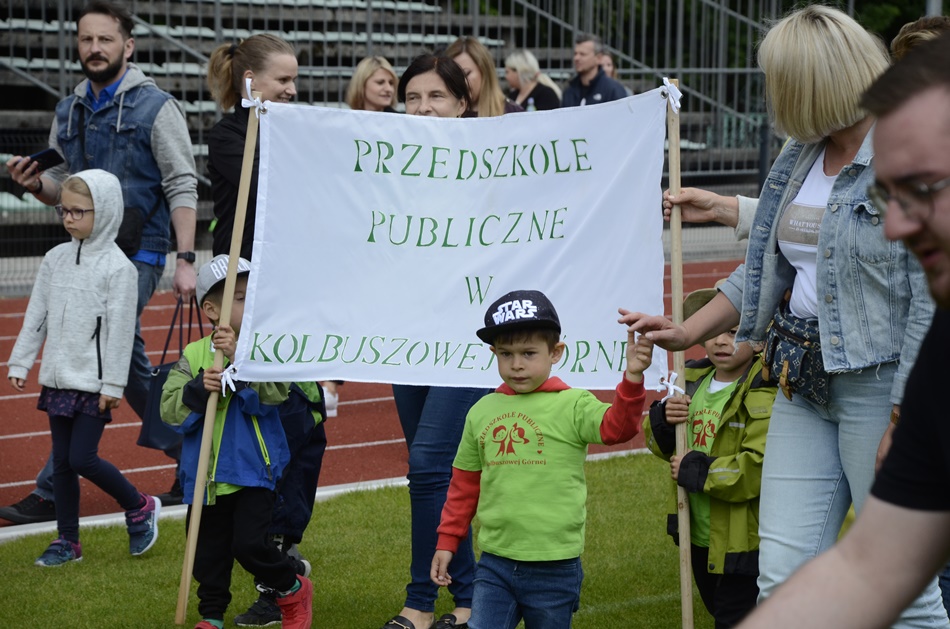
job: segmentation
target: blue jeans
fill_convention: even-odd
[[[760,552],[759,567],[760,601],[768,596],[800,566],[835,543],[850,504],[860,513],[873,481],[875,456],[892,408],[889,396],[897,364],[891,363],[855,372],[830,375],[830,402],[822,407],[794,394],[790,402],[781,393],[776,397],[769,426],[763,467],[759,517]],[[901,616],[895,627],[950,627],[935,582]]]
[[[523,618],[525,629],[567,629],[571,627],[573,615],[579,607],[583,571],[580,558],[552,561],[522,562],[483,552],[479,560],[476,572],[472,614],[469,624],[470,629],[514,629]]]
[[[408,475],[411,506],[411,581],[407,586],[406,607],[425,612],[434,612],[438,589],[428,576],[437,541],[437,531],[451,478],[452,466],[462,434],[465,418],[472,405],[490,390],[486,389],[393,385],[395,402],[409,451],[409,470]],[[457,607],[471,607],[475,560],[470,533],[461,543],[449,567],[454,582],[448,587]]]
[[[945,609],[950,615],[950,564],[947,564],[938,575],[938,581]]]
[[[138,295],[136,328],[128,381],[124,393],[126,400],[135,413],[142,419],[145,415],[147,404],[150,377],[152,366],[145,350],[145,344],[141,332],[140,316],[157,287],[164,270],[164,266],[155,266],[132,260],[138,272]]]
[[[131,259],[138,272],[138,292],[136,328],[128,380],[124,393],[126,399],[132,409],[140,418],[144,417],[147,402],[152,366],[145,351],[145,344],[142,336],[140,323],[141,315],[157,287],[164,271],[164,265],[155,266]],[[40,471],[36,480],[36,488],[33,492],[45,500],[54,501],[52,480],[53,468],[52,453]],[[180,454],[180,446],[176,446],[175,452],[168,452],[169,456],[177,459]]]

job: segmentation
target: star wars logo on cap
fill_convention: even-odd
[[[531,300],[523,299],[525,300],[514,300],[499,304],[496,311],[492,316],[493,320],[496,325],[511,321],[525,319],[535,319],[538,309]]]

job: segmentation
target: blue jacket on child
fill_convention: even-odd
[[[217,487],[222,483],[244,487],[261,487],[273,490],[290,460],[290,453],[278,412],[278,405],[288,397],[289,384],[283,383],[255,383],[235,382],[237,390],[221,396],[218,402],[205,498],[205,504],[214,504]],[[161,410],[162,420],[184,436],[181,456],[180,479],[186,503],[191,503],[195,486],[205,412],[209,393],[203,386],[203,371],[213,365],[210,335],[186,346],[181,359],[171,371],[163,388]]]

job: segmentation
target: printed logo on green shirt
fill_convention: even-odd
[[[489,453],[485,449],[486,441],[490,440],[499,447],[486,463],[490,465],[533,464],[544,464],[545,460],[529,460],[530,457],[539,457],[543,455],[544,443],[544,436],[539,426],[534,420],[523,413],[508,412],[494,418],[482,431],[479,437],[479,443],[484,452]]]

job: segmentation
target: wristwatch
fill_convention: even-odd
[[[177,252],[176,258],[193,264],[196,260],[196,254],[190,250],[186,252]]]

